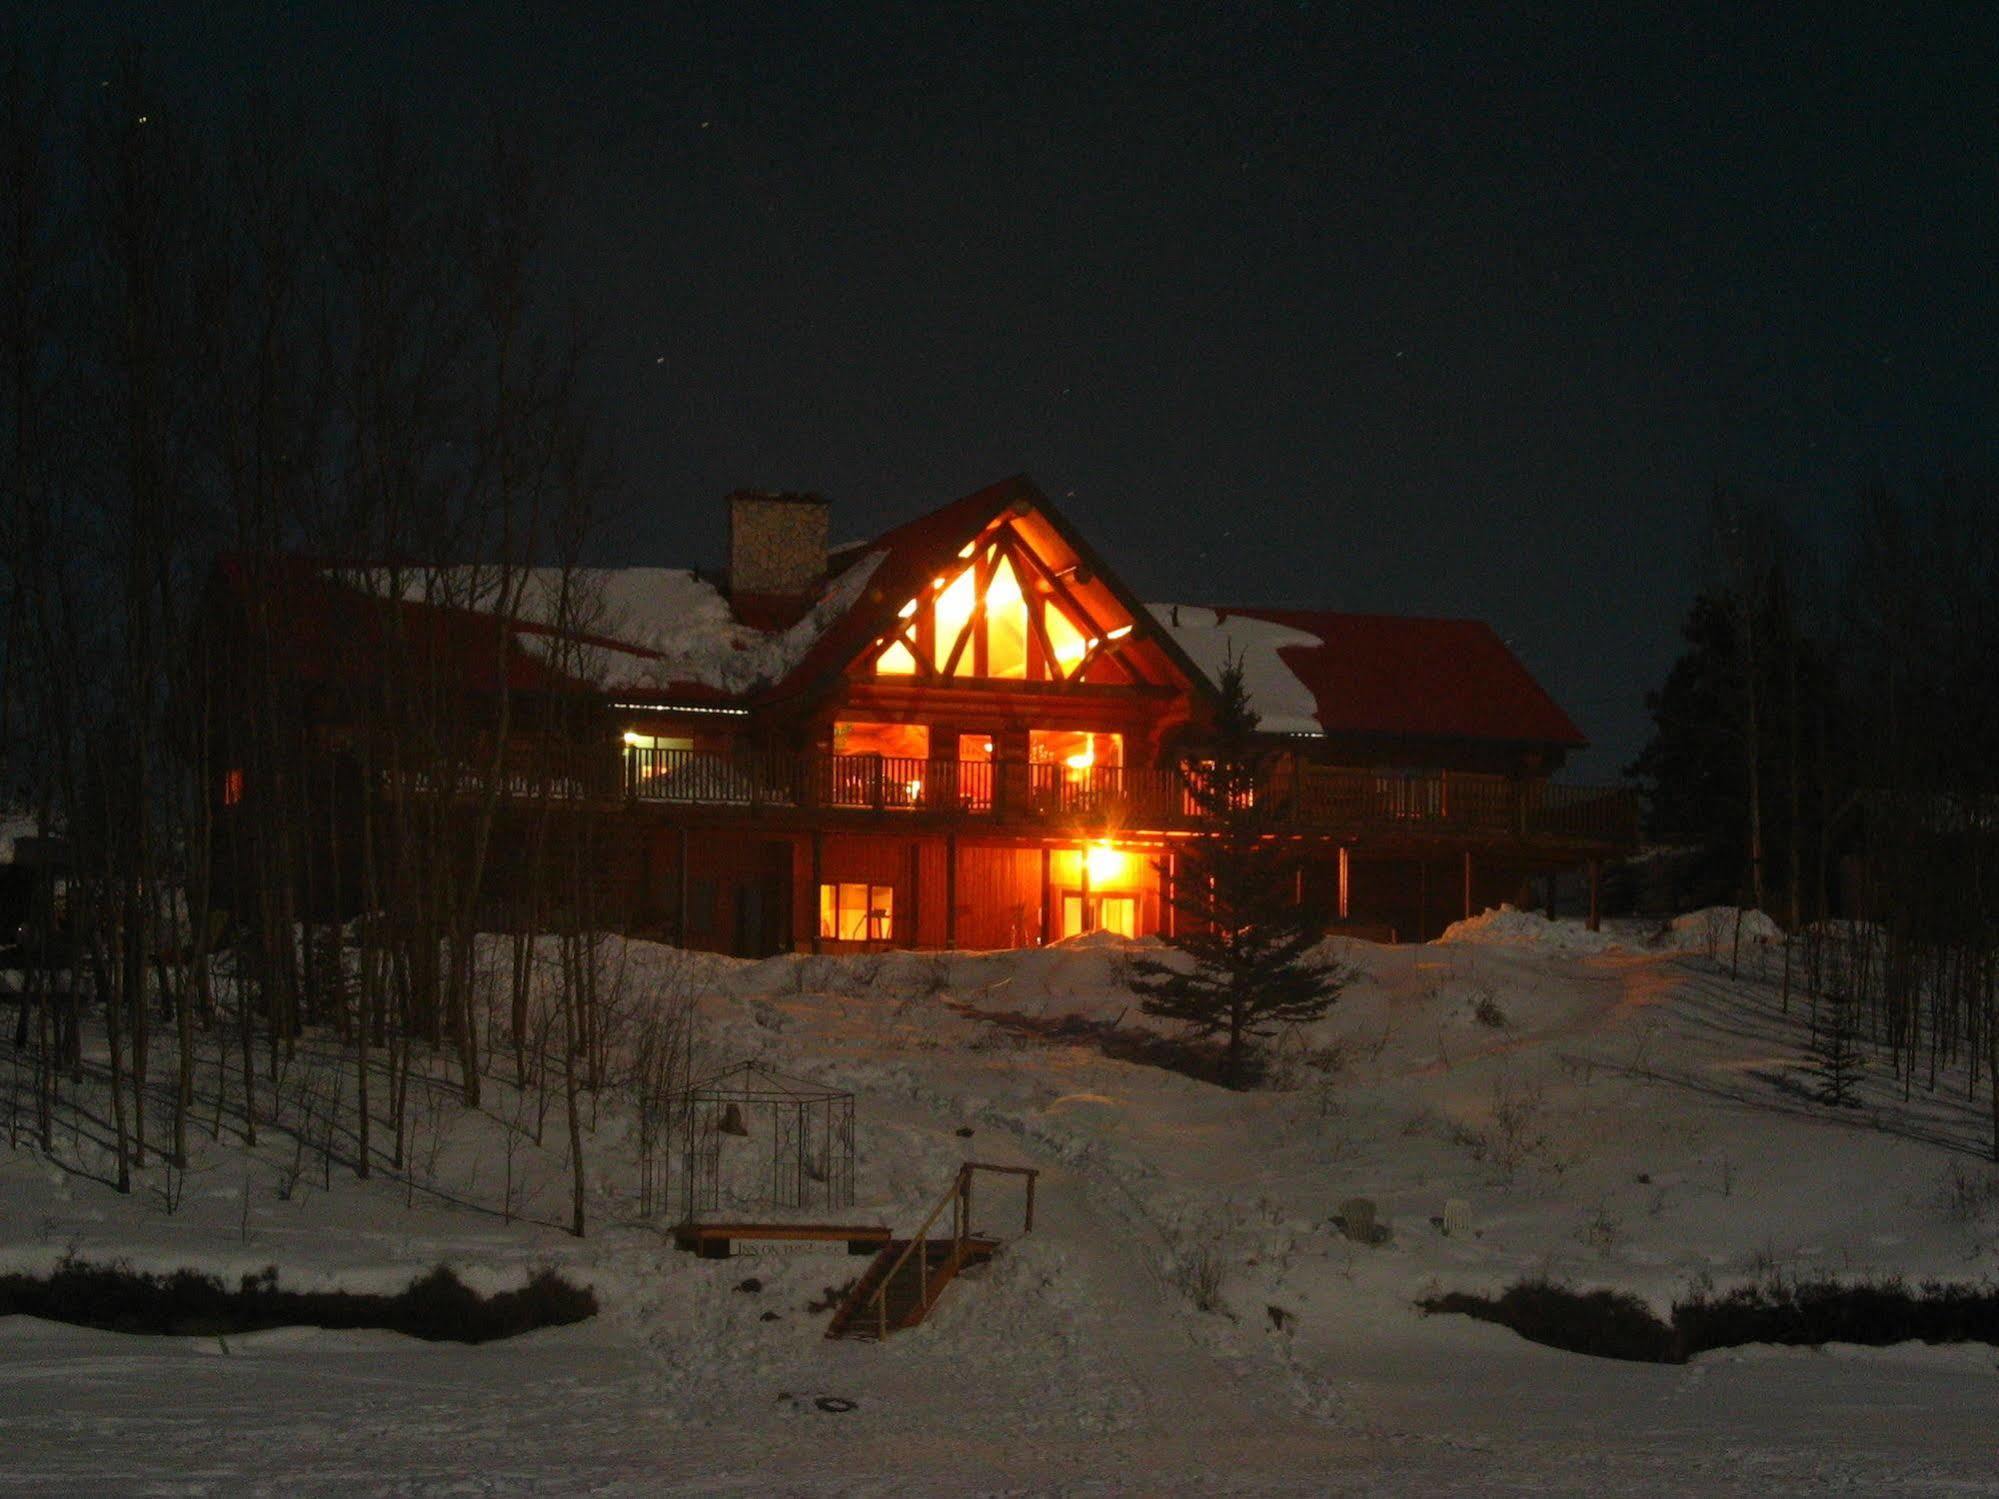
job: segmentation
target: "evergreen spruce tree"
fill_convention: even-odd
[[[1854,1022],[1854,1002],[1842,991],[1835,988],[1822,997],[1817,1008],[1804,1072],[1817,1083],[1818,1101],[1841,1108],[1859,1106],[1854,1091],[1864,1063]]]
[[[1224,1082],[1232,1088],[1246,1086],[1250,1047],[1278,1026],[1313,1021],[1324,1015],[1350,977],[1345,969],[1310,952],[1324,935],[1318,922],[1296,899],[1297,858],[1288,839],[1276,836],[1283,812],[1270,785],[1259,785],[1258,719],[1248,702],[1240,661],[1230,660],[1221,674],[1219,710],[1212,743],[1198,762],[1183,769],[1183,781],[1200,817],[1201,828],[1180,851],[1178,872],[1169,897],[1178,917],[1170,943],[1193,961],[1190,970],[1148,958],[1134,961],[1132,986],[1147,1014],[1184,1023],[1193,1037],[1225,1037]]]

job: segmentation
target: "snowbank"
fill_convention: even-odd
[[[1743,943],[1774,943],[1783,940],[1783,932],[1774,919],[1762,911],[1727,907],[1709,907],[1675,917],[1670,924],[1665,945],[1692,951],[1714,951],[1734,944],[1738,935]]]
[[[33,840],[39,836],[39,824],[33,814],[15,812],[0,814],[0,864],[12,863],[16,861],[18,844],[23,840]]]
[[[1507,903],[1450,925],[1436,941],[1441,944],[1473,944],[1540,947],[1563,953],[1585,953],[1607,951],[1624,945],[1608,932],[1590,932],[1584,922],[1571,919],[1550,919],[1536,912],[1522,911]]]

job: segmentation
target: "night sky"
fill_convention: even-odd
[[[384,6],[56,4],[27,18],[29,43],[60,42],[63,73],[85,78],[131,37],[195,110],[224,114],[254,88],[288,96],[330,128],[382,97],[447,133],[495,106],[540,122],[570,179],[559,265],[602,326],[596,372],[632,505],[619,558],[660,565],[720,561],[723,493],[737,486],[814,489],[832,497],[838,537],[859,537],[1018,470],[1032,474],[1145,597],[1479,616],[1492,621],[1597,744],[1578,769],[1609,778],[1643,741],[1643,696],[1677,652],[1677,622],[1698,579],[1703,506],[1715,481],[1770,498],[1832,537],[1861,484],[1999,474],[1999,10],[1989,6],[1805,7],[1794,24],[1763,8],[1510,7],[1184,6]]]

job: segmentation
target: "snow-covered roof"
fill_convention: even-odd
[[[692,571],[654,568],[601,570],[586,575],[586,588],[601,600],[601,612],[584,626],[591,637],[601,637],[633,649],[594,645],[584,648],[580,673],[610,690],[670,691],[691,684],[733,695],[785,678],[833,623],[847,615],[883,559],[880,552],[859,559],[839,574],[801,618],[784,630],[766,632],[738,621],[723,593],[709,580]],[[524,639],[529,650],[546,650],[549,636]],[[544,613],[525,611],[530,619],[553,620],[556,611],[542,606]]]
[[[893,629],[893,612],[1003,515],[1036,516],[1045,541],[1090,573],[1149,625],[1132,644],[1157,654],[1160,670],[1193,687],[1216,683],[1229,659],[1240,659],[1252,706],[1265,733],[1575,746],[1586,741],[1495,632],[1481,622],[1256,607],[1138,604],[1025,477],[1014,477],[947,504],[865,542],[842,548],[830,582],[797,620],[767,631],[740,617],[716,582],[688,569],[624,568],[572,573],[543,569],[508,575],[491,568],[358,568],[293,558],[225,561],[223,575],[246,587],[283,588],[286,596],[260,613],[290,631],[290,657],[302,677],[363,679],[377,649],[421,650],[470,686],[542,690],[596,689],[694,701],[762,696],[764,702],[821,690]],[[402,600],[401,638],[391,643],[388,624],[366,598]],[[580,583],[587,608],[562,607],[564,583]],[[495,614],[509,618],[503,650],[495,650]],[[503,587],[519,589],[514,608],[500,596]]]
[[[1171,637],[1211,682],[1218,682],[1229,660],[1240,661],[1250,705],[1259,717],[1259,728],[1266,733],[1316,734],[1321,731],[1315,696],[1279,653],[1287,646],[1319,647],[1323,643],[1318,636],[1296,628],[1244,615],[1193,605],[1148,604],[1156,625]]]
[[[1424,618],[1261,607],[1205,607],[1184,605],[1148,605],[1159,626],[1215,681],[1231,653],[1241,659],[1250,700],[1265,732],[1576,746],[1586,743],[1582,734],[1489,625],[1477,620]]]
[[[693,686],[733,696],[787,676],[832,624],[847,614],[883,559],[878,551],[846,567],[799,620],[785,630],[766,632],[739,621],[721,589],[694,570],[663,568],[565,570],[540,567],[503,576],[497,569],[471,567],[415,570],[402,574],[400,594],[408,602],[491,612],[502,605],[501,589],[518,590],[516,642],[525,652],[569,675],[613,691],[671,692]],[[380,595],[391,586],[386,572],[328,569],[328,578]]]

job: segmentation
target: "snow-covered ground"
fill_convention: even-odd
[[[256,1153],[207,1137],[174,1213],[157,1165],[124,1198],[105,1187],[102,1148],[66,1131],[53,1162],[24,1148],[0,1155],[0,1265],[44,1267],[65,1253],[235,1275],[275,1264],[287,1284],[392,1289],[441,1259],[488,1288],[550,1262],[595,1287],[604,1311],[590,1323],[472,1349],[309,1329],[203,1341],[121,1336],[12,1318],[0,1325],[0,1491],[102,1493],[528,1492],[1588,1492],[1592,1493],[1999,1492],[1999,1350],[1985,1347],[1733,1351],[1674,1367],[1597,1361],[1528,1344],[1502,1328],[1415,1310],[1434,1289],[1496,1290],[1524,1274],[1637,1291],[1661,1309],[1690,1286],[1785,1272],[1985,1279],[1999,1260],[1999,1180],[1985,1163],[1982,1103],[1897,1089],[1876,1066],[1857,1111],[1823,1110],[1796,1083],[1806,1037],[1797,999],[1784,1015],[1763,928],[1701,918],[1666,932],[1626,925],[1601,934],[1502,910],[1417,948],[1339,944],[1356,977],[1329,1019],[1279,1048],[1280,1087],[1235,1094],[1053,1034],[1052,1016],[1144,1024],[1119,978],[1130,944],[1096,937],[1029,952],[732,962],[619,943],[633,995],[697,992],[706,1062],[753,1059],[857,1093],[858,1219],[912,1228],[966,1157],[1042,1168],[1034,1232],[952,1287],[929,1323],[877,1345],[826,1341],[816,1302],[865,1263],[834,1250],[763,1247],[718,1263],[678,1253],[636,1208],[633,1125],[607,1101],[590,1136],[593,1235],[564,1235],[567,1183],[559,1103],[539,1148],[506,1129],[513,1095],[495,1086],[485,1112],[435,1108],[416,1181],[307,1167],[282,1197],[293,1147],[273,1130]],[[1348,1240],[1330,1220],[1350,1196],[1373,1198],[1392,1231],[1376,1246]],[[1018,1196],[981,1183],[980,1225],[1014,1233]],[[1201,1311],[1187,1291],[1204,1259],[1219,1264],[1221,1310]],[[514,1222],[504,1219],[511,1134]]]

